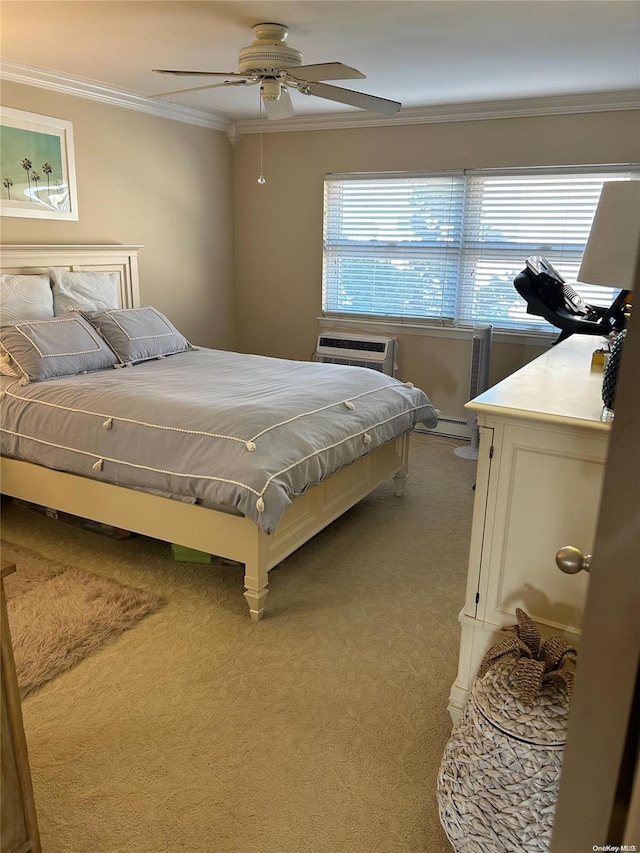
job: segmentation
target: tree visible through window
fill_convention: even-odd
[[[431,324],[467,326],[486,322],[503,329],[552,331],[547,322],[526,313],[526,305],[512,284],[530,255],[543,255],[570,281],[574,283],[603,182],[639,176],[627,167],[600,167],[587,169],[539,169],[435,173],[327,176],[325,180],[323,285],[323,311],[328,314],[416,320]],[[614,295],[610,289],[579,282],[575,287],[589,303],[608,305]]]

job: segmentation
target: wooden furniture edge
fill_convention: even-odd
[[[30,774],[27,744],[24,732],[20,697],[16,674],[4,588],[4,578],[17,570],[15,565],[3,559],[1,563],[0,598],[0,627],[2,639],[1,648],[1,665],[2,713],[8,715],[2,727],[6,724],[10,734],[10,744],[2,743],[3,752],[11,747],[15,763],[15,770],[18,780],[23,811],[20,817],[24,822],[28,840],[18,848],[19,853],[40,853],[41,847],[32,783]],[[3,814],[2,819],[3,825],[8,816]],[[3,755],[3,765],[7,758]],[[3,782],[5,777],[3,769]]]

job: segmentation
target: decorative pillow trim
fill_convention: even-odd
[[[28,322],[0,328],[0,350],[4,363],[17,369],[22,383],[46,381],[50,379],[114,367],[117,362],[116,356],[92,326],[78,312],[71,316]]]
[[[151,308],[138,308],[114,310],[105,312],[104,316],[107,316],[111,318],[128,340],[132,341],[152,339],[158,339],[175,335],[177,331],[169,322],[165,316],[155,309]],[[121,311],[127,311],[128,313],[149,311],[153,311],[156,316],[167,326],[167,332],[132,336],[128,332],[119,320],[117,314]]]
[[[13,365],[13,359],[2,343],[0,341],[0,375],[12,377],[19,377],[20,375]]]
[[[83,312],[84,318],[93,325],[117,356],[122,366],[126,366],[178,354],[193,349],[190,343],[161,312],[151,306],[137,308],[115,309],[102,312]]]
[[[2,347],[3,355],[3,359],[14,371],[13,375],[17,378],[21,379],[22,383],[29,382],[29,375],[28,373],[21,364],[15,355],[11,353],[6,348],[3,342],[0,342],[0,347]]]
[[[88,333],[95,342],[96,346],[90,349],[77,350],[66,352],[43,353],[39,347],[37,342],[31,337],[21,328],[23,324],[15,324],[16,331],[24,336],[34,348],[41,358],[51,358],[81,355],[99,352],[104,348],[100,337],[96,335],[94,331],[91,327],[85,328],[85,324],[82,324],[82,328]],[[56,318],[49,320],[34,321],[28,324],[29,326],[42,325],[48,323],[80,322],[78,318],[72,317],[68,318]]]

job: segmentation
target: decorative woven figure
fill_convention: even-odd
[[[456,853],[543,853],[549,847],[566,733],[576,650],[559,637],[552,637],[542,642],[536,626],[526,613],[517,609],[518,625],[503,629],[508,635],[489,650],[482,663],[460,721],[455,725],[444,753],[438,778],[437,795],[441,823]]]

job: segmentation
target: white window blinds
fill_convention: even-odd
[[[323,306],[326,311],[398,317],[443,318],[453,319],[455,307],[461,246],[464,191],[463,175],[447,175],[329,179],[325,180]]]
[[[323,309],[326,313],[423,320],[430,323],[465,325],[490,322],[495,328],[552,331],[546,321],[526,313],[526,305],[512,283],[530,255],[544,255],[569,282],[574,283],[603,182],[638,175],[625,167],[602,167],[588,169],[536,169],[414,175],[328,176],[325,181],[323,292]],[[610,289],[577,283],[576,288],[589,303],[609,305],[614,295]]]

